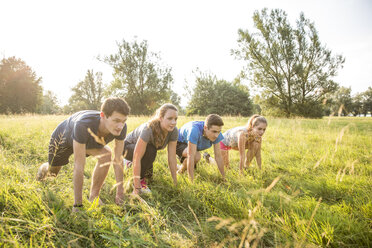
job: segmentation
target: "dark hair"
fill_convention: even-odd
[[[128,116],[130,111],[130,108],[125,100],[121,98],[117,97],[113,97],[111,98],[107,98],[103,103],[101,106],[101,113],[102,111],[105,115],[107,117],[111,116],[113,113],[115,111],[122,114],[126,116]]]
[[[164,142],[167,135],[167,133],[164,133],[160,125],[160,118],[165,116],[166,112],[170,109],[174,110],[178,112],[178,109],[173,104],[167,103],[166,103],[156,110],[156,113],[154,117],[148,122],[148,126],[152,129],[155,145],[156,149],[162,146]]]
[[[253,128],[254,127],[260,123],[265,123],[267,126],[267,121],[264,117],[257,114],[256,114],[252,116],[251,117],[248,121],[247,124],[247,128],[248,130],[252,130]]]
[[[219,115],[215,114],[211,114],[207,116],[205,120],[205,127],[206,125],[208,129],[212,126],[214,125],[219,126],[223,126],[224,124],[223,120],[222,119]]]

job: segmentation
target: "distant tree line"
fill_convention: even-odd
[[[215,75],[196,70],[193,82],[187,82],[185,89],[189,96],[189,102],[185,109],[180,107],[181,97],[171,89],[174,84],[172,68],[164,65],[159,54],[150,51],[147,41],[117,42],[117,52],[99,59],[112,67],[114,80],[107,84],[102,81],[102,73],[88,69],[84,79],[74,86],[67,105],[61,108],[55,95],[50,91],[43,93],[41,84],[42,80],[23,60],[14,57],[4,58],[0,63],[0,113],[20,113],[31,112],[45,114],[70,113],[85,109],[99,109],[104,97],[117,96],[125,98],[135,115],[149,115],[163,103],[171,102],[179,108],[181,113],[189,115],[206,115],[213,112],[222,115],[235,115],[248,116],[254,113],[275,116],[287,116],[320,117],[326,115],[365,115],[372,112],[372,88],[370,87],[364,92],[351,96],[351,88],[341,87],[332,80],[342,66],[345,60],[341,55],[335,55],[321,43],[315,25],[301,13],[295,27],[291,26],[284,11],[279,9],[254,11],[253,19],[255,31],[238,30],[238,48],[231,50],[236,59],[245,61],[246,65],[233,81],[218,79]],[[248,86],[244,80],[250,82],[250,86],[255,87],[259,93],[252,97]]]

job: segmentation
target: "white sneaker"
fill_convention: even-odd
[[[49,163],[47,162],[45,163],[44,163],[39,167],[36,178],[39,182],[40,181],[44,180],[48,173]]]
[[[141,190],[140,190],[142,194],[150,194],[151,192],[152,191],[148,188],[147,183],[145,179],[143,179],[140,181],[141,185]]]
[[[123,162],[124,169],[128,169],[132,167],[132,161],[128,160],[127,161],[124,157]]]

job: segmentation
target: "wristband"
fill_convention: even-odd
[[[76,208],[77,207],[78,208],[83,207],[83,204],[75,204],[72,206]]]

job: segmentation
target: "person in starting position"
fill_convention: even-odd
[[[182,163],[177,173],[182,173],[187,170],[189,177],[193,182],[194,176],[194,169],[201,158],[200,151],[210,148],[213,144],[214,149],[215,161],[224,180],[225,176],[224,168],[219,143],[223,138],[221,131],[223,125],[224,125],[223,121],[221,117],[215,114],[211,114],[207,116],[206,121],[195,121],[189,122],[185,124],[181,127],[179,131],[179,135],[177,145],[177,154],[179,158],[181,163]]]
[[[125,142],[125,147],[123,152],[124,156],[124,166],[128,168],[133,164],[133,173],[134,177],[133,181],[134,187],[133,194],[147,193],[151,192],[147,185],[147,180],[152,178],[153,174],[153,164],[157,155],[157,151],[163,149],[168,146],[168,164],[173,180],[174,185],[177,185],[177,172],[176,147],[178,135],[178,130],[176,126],[178,117],[178,109],[173,105],[168,103],[163,105],[157,110],[155,115],[152,120],[139,126],[126,137]]]
[[[229,168],[229,150],[231,149],[239,151],[240,159],[239,167],[241,174],[244,166],[248,168],[254,156],[256,157],[256,161],[259,168],[261,169],[261,147],[262,137],[266,131],[267,125],[267,120],[262,116],[256,114],[251,117],[248,122],[246,126],[241,126],[233,128],[228,130],[223,134],[224,138],[220,143],[221,151],[225,167]],[[245,154],[245,149],[247,151]]]
[[[123,199],[124,191],[122,183],[123,182],[122,153],[127,130],[126,122],[130,109],[127,103],[122,98],[107,98],[101,106],[101,111],[88,110],[77,112],[57,126],[52,135],[50,140],[48,162],[41,165],[37,174],[37,180],[44,180],[48,175],[57,176],[62,166],[69,163],[69,157],[74,154],[74,173],[73,177],[74,193],[74,204],[73,211],[78,211],[78,207],[82,207],[82,199],[84,172],[87,156],[94,156],[98,160],[93,172],[89,200],[92,201],[99,196],[101,188],[109,170],[110,165],[112,162],[112,154],[111,150],[106,144],[115,139],[114,159],[113,164],[117,183],[116,202],[119,205]]]

